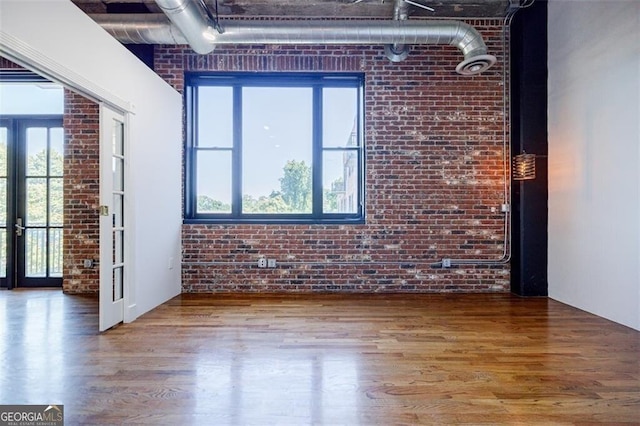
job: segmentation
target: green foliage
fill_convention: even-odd
[[[342,191],[344,186],[344,181],[343,177],[339,177],[332,183],[332,187],[324,189],[323,196],[323,211],[326,213],[333,213],[338,212],[338,193],[336,192],[336,188],[341,188]]]
[[[7,145],[5,140],[0,140],[0,176],[4,176],[3,177],[7,175]],[[6,132],[2,132],[2,136],[6,136]],[[4,130],[5,129],[0,129],[0,130]]]
[[[259,197],[257,200],[250,195],[243,195],[243,209],[244,213],[287,213],[291,212],[291,207],[285,202],[280,194],[273,192],[269,197],[265,196]]]
[[[215,200],[205,195],[199,195],[197,201],[197,211],[201,213],[227,213],[231,212],[231,206],[218,200]]]
[[[303,161],[289,160],[283,168],[283,177],[279,178],[280,186],[280,191],[274,191],[268,196],[255,197],[249,194],[243,195],[242,204],[243,213],[252,214],[283,214],[310,213],[312,209],[312,171],[310,166]],[[201,194],[197,199],[199,213],[231,213],[230,205]],[[324,212],[338,212],[337,193],[329,188],[324,191]],[[339,185],[342,181],[342,177],[335,181]]]
[[[27,162],[27,214],[26,221],[28,225],[47,225],[47,213],[49,213],[49,223],[53,225],[62,225],[63,221],[63,195],[62,178],[51,178],[48,183],[45,177],[48,171],[46,150],[43,149],[35,154],[28,157]],[[50,154],[50,161],[52,166],[62,162],[63,158],[62,153],[52,150]],[[47,212],[47,184],[49,184],[49,212]]]
[[[307,213],[311,211],[312,203],[312,182],[311,169],[304,161],[288,160],[283,169],[284,176],[279,179],[281,188],[282,197],[286,204],[290,206],[293,212]]]

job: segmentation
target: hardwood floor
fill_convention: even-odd
[[[96,299],[46,290],[0,291],[0,404],[64,404],[66,424],[255,425],[546,424],[640,423],[640,333],[545,298],[523,299],[508,295],[351,295],[255,296],[181,295],[137,320],[99,335]]]

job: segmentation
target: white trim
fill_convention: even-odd
[[[59,83],[72,89],[78,93],[96,102],[103,102],[113,109],[121,113],[125,112],[134,113],[134,106],[130,103],[122,99],[96,84],[72,71],[39,51],[34,49],[14,36],[6,33],[0,29],[0,55],[55,82]]]
[[[124,114],[124,136],[125,140],[124,151],[124,218],[125,238],[125,247],[124,260],[126,265],[124,278],[125,282],[125,286],[123,290],[124,308],[124,315],[123,322],[128,323],[133,322],[139,315],[137,310],[135,274],[133,273],[135,257],[135,244],[134,195],[134,174],[131,166],[132,162],[132,138],[134,121],[131,114]]]

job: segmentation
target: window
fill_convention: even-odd
[[[188,222],[320,223],[362,223],[364,219],[363,162],[363,76],[359,74],[263,74],[236,73],[232,74],[190,73],[186,75],[187,135],[186,147],[185,218]]]

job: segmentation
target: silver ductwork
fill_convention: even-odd
[[[404,44],[394,43],[392,44],[388,44],[384,46],[385,56],[393,62],[400,62],[404,60],[409,56],[410,46]],[[403,0],[395,0],[393,16],[393,20],[407,20],[409,15],[409,9],[408,4]]]
[[[206,12],[201,2],[192,0],[156,0],[156,3],[173,24],[179,29],[187,40],[192,49],[199,54],[208,54],[216,47],[203,38],[203,34],[209,26],[206,16]]]
[[[464,75],[471,75],[481,73],[497,62],[495,56],[487,54],[487,48],[481,36],[476,29],[466,23],[455,21],[434,21],[400,20],[381,21],[373,20],[349,20],[257,21],[244,21],[228,20],[223,23],[224,32],[220,33],[211,26],[202,24],[206,19],[194,26],[197,30],[190,27],[181,32],[180,27],[176,22],[185,20],[175,19],[172,26],[163,15],[122,15],[105,14],[91,16],[95,21],[122,43],[143,44],[189,44],[197,53],[209,53],[216,45],[261,44],[316,44],[349,45],[426,44],[449,45],[457,47],[464,54],[464,59],[456,68],[457,72]]]

